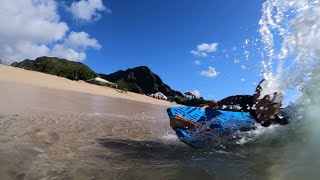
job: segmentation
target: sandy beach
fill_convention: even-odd
[[[119,92],[115,89],[107,87],[104,87],[87,83],[83,81],[73,81],[66,78],[59,77],[54,75],[47,74],[39,72],[31,71],[26,70],[3,65],[0,65],[0,82],[24,84],[29,85],[54,89],[64,90],[91,94],[124,99],[132,100],[134,101],[166,106],[174,106],[177,104],[166,101],[155,99],[148,96],[130,92],[124,93]]]
[[[156,164],[165,164],[160,153],[172,151],[176,145],[180,147],[184,145],[178,141],[169,125],[166,110],[167,106],[175,104],[132,93],[127,94],[118,92],[114,89],[93,85],[83,82],[78,82],[59,77],[1,65],[0,72],[0,179],[108,179],[127,179],[130,174],[133,167],[149,163],[151,158]],[[169,159],[176,159],[176,153],[172,152]]]
[[[302,139],[309,136],[309,131],[302,131],[295,126],[281,127],[272,127],[245,144],[220,144],[225,146],[213,146],[207,149],[199,149],[188,147],[179,140],[170,126],[166,111],[167,107],[175,104],[132,93],[125,94],[118,92],[114,89],[73,81],[55,76],[0,65],[0,179],[14,180],[19,179],[55,179],[59,180],[70,179],[110,179],[115,180],[138,179],[273,179],[296,179],[287,177],[303,177],[296,174],[312,177],[319,177],[317,169],[318,161],[312,162],[306,159],[304,155],[314,154],[319,149],[316,135],[310,144]],[[311,175],[301,172],[312,164]],[[248,133],[247,139],[252,138],[251,134],[257,131]],[[297,149],[303,156],[297,157]],[[308,146],[314,145],[314,148],[303,148]],[[294,165],[288,163],[293,160]],[[317,122],[315,118],[312,122]]]
[[[0,0],[0,136],[0,180],[217,180],[257,180],[320,180],[320,43],[320,0],[239,0],[207,1],[59,0]]]

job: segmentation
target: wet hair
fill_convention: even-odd
[[[266,80],[264,79],[262,79],[257,86],[254,94],[253,95],[253,104],[256,104],[258,101],[260,97],[260,94],[262,90],[261,84]]]
[[[256,88],[256,93],[263,91],[262,90],[261,84],[266,80],[264,79],[262,79],[259,83]]]

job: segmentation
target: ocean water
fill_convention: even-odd
[[[318,179],[320,175],[316,170],[320,163],[320,157],[317,153],[320,147],[319,139],[320,118],[318,117],[320,110],[320,100],[319,95],[320,91],[320,44],[318,43],[320,39],[320,0],[295,0],[291,1],[279,0],[267,0],[263,5],[262,11],[263,15],[259,22],[260,26],[260,32],[264,45],[264,49],[261,53],[263,68],[262,74],[269,82],[268,89],[272,91],[276,90],[285,94],[293,100],[287,109],[292,117],[291,126],[285,128],[284,137],[291,141],[284,146],[280,152],[284,152],[279,163],[272,171],[278,179],[300,179],[304,178],[311,179]]]
[[[297,118],[288,126],[274,126],[255,131],[233,144],[226,144],[199,149],[190,148],[178,140],[169,125],[165,107],[105,97],[10,83],[1,83],[0,122],[0,179],[194,179],[198,178],[203,179],[300,179],[304,177],[317,180],[319,163],[317,152],[319,145],[317,138],[318,131],[302,119],[306,117],[313,121],[312,113],[307,115],[302,111],[297,113],[296,108],[288,109]]]
[[[319,179],[320,157],[318,153],[320,149],[320,123],[319,119],[320,107],[320,68],[319,64],[320,56],[320,2],[316,0],[267,0],[262,7],[262,16],[259,23],[263,48],[261,52],[262,76],[268,81],[266,90],[282,92],[288,98],[288,92],[296,92],[297,96],[284,111],[292,117],[289,125],[283,126],[276,125],[266,128],[262,128],[249,132],[233,143],[225,143],[209,145],[205,148],[199,149],[190,148],[178,140],[169,125],[165,107],[112,98],[30,86],[21,84],[5,83],[0,83],[0,179],[186,179]]]

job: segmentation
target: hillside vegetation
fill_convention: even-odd
[[[87,80],[98,76],[97,73],[96,73],[87,66],[79,62],[77,62],[69,61],[65,59],[61,59],[54,57],[47,57],[43,56],[43,57],[36,58],[35,60],[28,60],[28,59],[18,63],[16,62],[11,65],[12,66],[34,71],[42,72],[45,73],[59,76],[74,80]]]
[[[112,73],[108,75],[102,74],[98,74],[103,78],[109,80],[109,81],[117,83],[119,88],[121,89],[125,88],[129,90],[130,91],[142,94],[148,94],[155,93],[160,91],[161,92],[167,96],[178,96],[182,97],[183,96],[181,92],[173,90],[166,84],[162,81],[160,77],[152,72],[148,67],[144,66],[134,68],[123,71],[121,70],[114,73]]]
[[[32,60],[27,59],[19,63],[15,62],[11,66],[45,73],[59,76],[74,80],[83,80],[85,81],[92,78],[100,76],[102,78],[112,82],[116,83],[119,89],[125,89],[132,92],[143,94],[149,94],[159,92],[161,92],[167,96],[172,100],[179,104],[191,106],[196,106],[209,102],[202,98],[190,99],[185,98],[181,92],[174,90],[162,81],[160,77],[154,73],[146,66],[141,66],[129,69],[123,71],[121,70],[107,75],[105,74],[99,74],[90,69],[89,67],[79,62],[67,61],[69,60],[52,57],[47,57],[43,56]]]

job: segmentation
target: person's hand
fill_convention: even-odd
[[[256,114],[258,118],[261,123],[265,123],[271,120],[274,115],[278,113],[278,112],[281,107],[281,102],[277,103],[273,103],[271,100],[269,95],[265,95],[261,100],[260,99],[256,105]]]
[[[205,109],[209,107],[209,105],[205,104],[200,104],[199,107],[203,109]]]
[[[211,109],[218,109],[218,101],[211,101],[208,103],[208,107]]]

